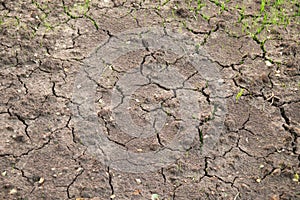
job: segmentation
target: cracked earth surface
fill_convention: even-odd
[[[20,0],[16,1],[0,1],[0,49],[0,135],[0,199],[150,199],[157,194],[160,199],[182,200],[187,199],[268,199],[272,200],[287,199],[300,199],[300,91],[300,48],[299,41],[300,23],[299,14],[294,16],[292,11],[299,9],[299,4],[282,4],[292,18],[286,26],[269,26],[252,35],[247,32],[240,22],[248,23],[260,8],[260,1],[227,1],[225,10],[216,1],[202,0],[203,6],[196,12],[190,10],[197,7],[196,2],[172,1],[141,1],[105,0],[101,1],[39,0],[33,1]],[[194,93],[201,111],[190,119],[197,124],[193,141],[189,141],[189,148],[184,148],[182,154],[167,165],[159,165],[153,171],[136,173],[123,171],[105,164],[98,156],[90,152],[80,136],[72,106],[77,105],[73,97],[75,84],[82,67],[93,60],[86,61],[101,44],[108,43],[122,32],[144,27],[163,27],[174,30],[198,42],[194,48],[207,52],[207,61],[215,66],[222,78],[225,89],[221,98],[226,101],[223,129],[219,132],[212,149],[209,137],[211,125],[223,114],[214,111],[214,93],[209,81],[190,64],[187,59],[169,51],[153,50],[143,42],[144,50],[130,52],[120,56],[109,65],[98,78],[88,76],[96,85],[93,102],[97,121],[107,139],[125,151],[136,153],[155,152],[161,148],[175,150],[172,141],[180,127],[183,115],[180,109],[180,92],[189,91]],[[154,128],[156,134],[152,137],[129,135],[121,122],[117,124],[110,105],[113,94],[117,95],[115,109],[119,109],[126,98],[126,88],[118,85],[126,76],[128,83],[133,83],[127,72],[138,66],[140,70],[131,72],[143,85],[128,96],[128,112],[132,122],[140,127]],[[157,62],[164,70],[175,69],[183,76],[167,76],[173,84],[167,84],[154,77],[147,67],[157,66]],[[165,116],[166,123],[162,126],[159,119],[149,126],[155,112],[160,116]]]

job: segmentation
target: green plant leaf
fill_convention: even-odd
[[[159,200],[159,195],[157,194],[152,194],[151,199],[152,200]]]
[[[242,87],[236,96],[236,104],[240,98],[243,94],[244,90]]]

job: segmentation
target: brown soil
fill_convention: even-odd
[[[15,1],[0,1],[0,134],[0,199],[46,199],[149,199],[156,194],[162,199],[183,200],[188,199],[277,200],[300,199],[300,49],[299,41],[300,33],[299,15],[293,15],[300,5],[286,5],[287,15],[291,17],[289,24],[266,27],[253,37],[245,31],[240,22],[241,9],[236,9],[237,5],[245,5],[244,21],[252,18],[260,8],[260,1],[228,1],[225,11],[215,1],[203,0],[204,7],[197,13],[190,10],[197,7],[195,0],[189,5],[183,1],[168,1],[164,4],[157,1],[111,0],[98,1],[44,0],[19,0]],[[184,58],[173,52],[152,49],[144,43],[144,51],[132,51],[115,59],[97,80],[91,79],[97,85],[93,101],[98,124],[106,138],[123,150],[137,154],[158,152],[165,148],[170,155],[174,151],[181,152],[173,160],[150,171],[137,173],[120,170],[117,159],[111,167],[91,151],[80,135],[72,109],[76,103],[73,96],[78,74],[86,64],[94,66],[100,61],[93,57],[100,47],[109,44],[117,35],[143,27],[164,27],[174,30],[200,43],[194,46],[207,53],[206,61],[215,66],[223,81],[224,88],[222,97],[217,97],[205,74],[201,74]],[[181,128],[183,114],[180,105],[180,98],[188,92],[192,92],[201,111],[195,114],[190,108],[191,120],[197,122],[192,142],[178,136],[183,146],[177,147],[172,142]],[[114,94],[126,100],[126,89],[117,84],[124,81],[128,72],[140,66],[136,76],[142,85],[128,97],[128,116],[123,113],[114,114],[111,102]],[[136,133],[127,134],[124,127],[128,122],[127,116],[140,128],[155,130],[155,134],[150,136]],[[177,70],[171,77],[153,74],[146,68],[153,65],[163,67],[155,70]],[[214,114],[213,102],[218,98],[227,104]],[[222,130],[216,135],[210,135],[216,130],[211,127],[223,118]],[[158,116],[164,116],[165,124],[160,124],[160,120],[153,120],[155,112]],[[117,123],[116,118],[125,120],[124,124]],[[242,88],[244,94],[236,98]],[[166,80],[177,80],[170,84]],[[120,100],[119,109],[124,102]],[[177,77],[177,71],[183,76]]]

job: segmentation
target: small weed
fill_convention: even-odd
[[[209,84],[207,80],[206,79],[205,88],[208,88]]]
[[[236,96],[235,100],[236,98],[236,102],[237,104],[240,98],[243,94],[244,90],[242,87]]]
[[[212,1],[215,5],[220,7],[221,5],[221,3],[217,0],[212,0]]]
[[[165,6],[166,4],[170,2],[170,0],[166,0],[165,2],[161,4],[161,6]]]
[[[159,200],[159,195],[157,194],[152,194],[151,199],[152,200]]]
[[[70,18],[74,19],[79,18],[86,15],[89,9],[89,6],[90,0],[85,0],[85,3],[77,3],[79,4],[75,3],[72,7],[66,7],[68,6],[64,5],[64,11]]]
[[[202,7],[203,8],[205,5],[206,4],[203,4],[201,0],[197,0],[197,4],[196,13],[197,15],[200,11]]]
[[[48,22],[44,22],[43,24],[47,29],[48,30],[53,30],[54,27],[49,23]]]
[[[178,162],[176,166],[177,170],[178,171],[182,172],[183,171],[182,167],[182,163],[180,161],[179,164]]]
[[[222,2],[221,7],[222,11],[228,10],[227,9],[224,2]]]
[[[263,13],[265,11],[266,1],[267,0],[261,0],[260,12]]]
[[[188,158],[189,156],[189,151],[186,151],[185,153],[185,157]]]
[[[250,27],[248,23],[249,22],[246,22],[242,23],[242,32],[246,32],[246,30]]]
[[[199,53],[200,47],[201,46],[198,42],[195,46],[196,53]]]
[[[299,182],[299,177],[298,173],[295,173],[293,179],[294,182]]]
[[[210,19],[210,16],[203,14],[201,14],[202,18],[206,20],[207,21],[211,20]]]
[[[241,10],[239,12],[240,16],[238,20],[238,22],[241,22],[245,17],[245,7],[241,7]]]
[[[276,0],[274,5],[277,7],[283,4],[284,1],[282,0]]]

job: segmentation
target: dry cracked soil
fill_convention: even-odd
[[[136,199],[167,200],[227,199],[234,200],[300,200],[300,70],[300,13],[299,2],[274,0],[228,1],[204,0],[200,1],[98,0],[17,0],[13,1],[1,0],[0,5],[0,161],[0,199],[32,200],[37,199],[118,200]]]

